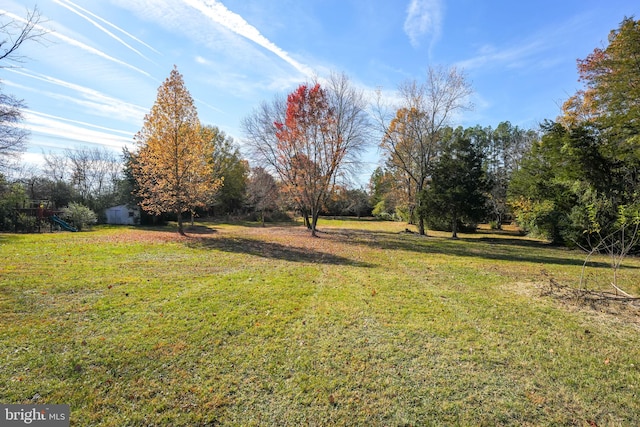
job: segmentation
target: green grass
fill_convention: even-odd
[[[593,425],[640,425],[640,319],[634,307],[586,306],[545,295],[550,280],[576,287],[584,255],[508,234],[478,233],[450,241],[446,234],[430,233],[429,238],[403,232],[405,224],[370,221],[322,220],[320,238],[313,239],[298,225],[258,227],[253,224],[202,224],[186,239],[169,230],[104,227],[90,232],[0,236],[0,403],[70,403],[73,425],[160,425],[183,426],[212,425]],[[621,283],[629,293],[640,294],[640,261],[631,258],[623,270]],[[605,257],[588,268],[589,287],[605,286],[611,280]]]

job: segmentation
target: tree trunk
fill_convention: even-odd
[[[304,221],[305,226],[310,230],[312,229],[312,226],[309,218],[309,214],[307,210],[306,209],[302,209],[302,213]]]
[[[410,205],[408,209],[408,224],[410,225],[414,225],[414,218],[415,207],[411,205]]]
[[[411,218],[413,218],[413,213],[417,214],[418,220],[418,227],[419,235],[423,236],[426,235],[425,224],[422,206],[423,206],[422,199],[421,195],[417,200],[416,205],[413,210],[411,214]],[[420,188],[416,194],[422,195],[422,188]]]
[[[497,230],[502,230],[502,224],[503,218],[501,214],[499,213],[495,216],[497,217],[496,222],[497,222],[496,227]]]
[[[177,213],[178,229],[178,233],[183,236],[185,235],[185,233],[183,227],[182,212],[178,211]]]
[[[452,239],[458,239],[457,230],[457,218],[454,218],[452,222]]]
[[[314,212],[312,215],[310,230],[311,228],[311,236],[313,237],[317,237],[316,231],[317,227],[318,218],[319,216],[319,212]]]
[[[261,221],[262,227],[265,227],[265,210],[263,207],[261,214]]]

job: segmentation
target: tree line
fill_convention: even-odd
[[[244,214],[261,221],[293,210],[301,215],[312,236],[316,234],[319,215],[369,215],[414,223],[421,235],[429,229],[450,230],[454,238],[461,229],[474,229],[479,222],[490,222],[495,229],[512,220],[524,230],[562,244],[590,247],[620,229],[640,224],[639,177],[640,22],[627,17],[610,33],[607,46],[578,61],[578,77],[585,86],[565,102],[561,116],[542,123],[538,129],[523,129],[504,121],[495,128],[455,126],[471,105],[472,88],[463,72],[453,67],[429,67],[424,81],[412,80],[400,85],[391,104],[379,92],[372,103],[343,73],[302,83],[289,94],[263,102],[242,120],[244,156],[239,144],[215,126],[202,124],[181,75],[175,67],[158,90],[157,98],[134,139],[135,147],[118,158],[104,150],[84,148],[46,155],[43,171],[13,180],[0,176],[0,228],[17,227],[9,212],[23,200],[48,199],[60,207],[76,201],[99,213],[107,206],[124,203],[138,205],[151,217],[170,216],[176,220],[181,234],[185,217]],[[24,104],[17,99],[2,105],[12,113],[0,115],[0,157],[5,161],[24,147],[24,134],[12,137],[18,141],[6,150]],[[361,154],[371,145],[378,145],[383,161],[373,173],[367,188],[353,188],[351,177],[361,169]]]
[[[592,247],[608,236],[622,232],[619,237],[622,241],[634,235],[640,220],[640,22],[626,17],[617,29],[610,32],[607,47],[596,49],[584,59],[578,60],[578,76],[584,87],[564,102],[562,115],[555,121],[547,121],[541,125],[542,137],[534,143],[523,159],[521,169],[511,182],[510,191],[514,213],[519,223],[528,230],[538,233],[557,243]]]

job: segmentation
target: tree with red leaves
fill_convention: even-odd
[[[320,212],[337,182],[351,166],[357,165],[357,156],[366,144],[368,127],[363,95],[352,88],[344,75],[334,75],[328,80],[326,90],[317,83],[300,85],[296,90],[289,94],[286,100],[277,99],[271,104],[263,104],[260,109],[244,120],[243,127],[254,158],[274,172],[281,182],[281,188],[301,210],[312,236],[317,237],[317,223]]]
[[[285,189],[296,203],[307,210],[310,216],[311,235],[316,237],[316,227],[319,213],[330,192],[336,169],[340,162],[341,153],[340,142],[333,139],[340,138],[331,130],[335,120],[333,111],[329,106],[325,92],[317,82],[314,86],[301,85],[287,97],[285,122],[275,122],[279,153],[278,160],[282,170],[288,171],[285,181]]]

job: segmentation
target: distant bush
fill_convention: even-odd
[[[393,211],[389,211],[389,208],[387,208],[385,200],[382,200],[376,204],[371,213],[375,217],[379,219],[391,221],[397,221],[403,219],[398,213],[403,211],[399,208],[395,208]]]
[[[412,219],[412,214],[408,206],[404,205],[398,205],[395,209],[395,214],[394,216],[395,220],[399,221],[403,221],[409,223],[415,223],[415,216],[414,214]]]
[[[5,231],[17,231],[18,227],[22,232],[24,228],[16,214],[16,208],[23,205],[28,199],[24,188],[25,187],[18,183],[12,183],[6,180],[7,179],[0,173],[0,230]]]
[[[92,210],[85,206],[81,204],[72,202],[73,203],[69,203],[68,207],[62,209],[62,218],[70,222],[75,227],[80,231],[87,226],[94,225],[97,221],[97,216]]]
[[[372,215],[380,218],[384,216],[385,215],[389,215],[389,214],[386,210],[384,199],[375,205],[372,211]]]
[[[34,216],[30,216],[22,212],[17,214],[16,219],[15,226],[16,230],[24,232],[35,232],[37,225],[37,220]]]

